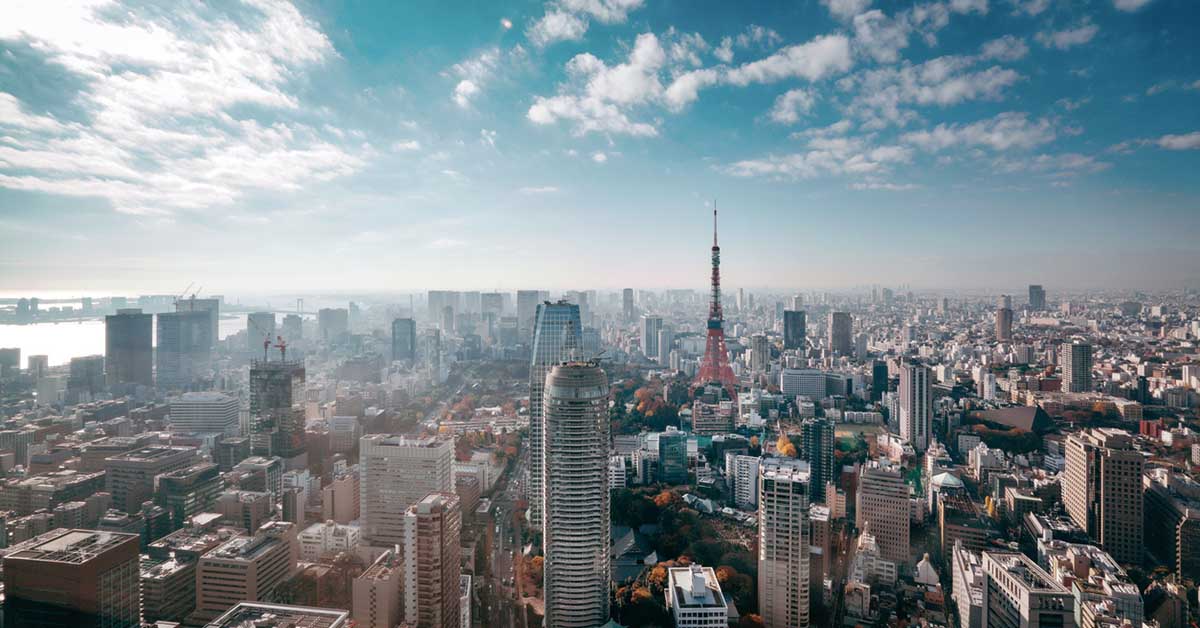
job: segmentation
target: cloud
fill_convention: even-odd
[[[872,4],[872,0],[821,0],[821,4],[825,6],[833,17],[843,20],[847,20],[863,12]]]
[[[1056,136],[1054,124],[1045,118],[1031,122],[1025,113],[1006,112],[989,119],[964,125],[954,124],[939,124],[934,129],[907,133],[900,138],[903,143],[914,145],[931,152],[955,148],[985,147],[998,151],[1013,149],[1028,149],[1053,141]]]
[[[733,49],[733,39],[730,37],[723,37],[719,46],[713,50],[713,55],[720,61],[727,64],[732,62],[734,56]]]
[[[1113,0],[1114,7],[1119,10],[1127,12],[1134,12],[1139,10],[1150,3],[1152,0]]]
[[[868,128],[882,128],[892,124],[904,125],[916,120],[916,115],[908,106],[949,106],[972,100],[1001,100],[1006,89],[1022,79],[1021,75],[1010,69],[993,66],[982,69],[974,69],[979,57],[953,56],[939,57],[917,65],[905,61],[896,66],[876,68],[838,80],[838,89],[855,94],[845,108],[846,114],[863,119]]]
[[[602,164],[607,162],[608,158],[604,152],[597,151],[591,155],[591,160],[596,163]]]
[[[1157,139],[1155,143],[1162,148],[1170,150],[1193,150],[1200,149],[1200,130],[1186,134],[1178,135],[1164,135]]]
[[[1063,153],[1061,154],[1042,154],[1015,160],[999,158],[994,162],[995,168],[1000,172],[1008,174],[1023,173],[1030,173],[1042,175],[1055,179],[1064,179],[1087,174],[1094,174],[1109,169],[1112,164],[1107,162],[1099,161],[1092,156],[1076,153]]]
[[[666,54],[655,35],[651,33],[640,34],[626,62],[611,67],[589,53],[578,54],[567,63],[567,70],[572,82],[560,87],[560,94],[550,97],[536,97],[527,114],[528,120],[541,125],[552,124],[559,120],[573,122],[577,136],[595,131],[644,136],[655,136],[658,131],[650,124],[632,122],[621,108],[660,99],[663,89],[657,74],[666,60]]]
[[[1049,6],[1051,0],[1009,0],[1009,4],[1013,6],[1013,15],[1019,15],[1023,14],[1030,16],[1037,16],[1046,10]]]
[[[518,189],[518,193],[529,195],[536,195],[558,193],[559,188],[552,186],[528,186],[526,187],[522,187]]]
[[[1043,31],[1034,36],[1039,43],[1048,48],[1054,48],[1060,50],[1064,50],[1090,42],[1099,31],[1099,27],[1086,18],[1075,27],[1059,31]]]
[[[806,151],[782,155],[770,154],[760,158],[735,162],[720,168],[724,173],[738,177],[762,177],[779,180],[810,179],[825,175],[875,175],[888,172],[891,165],[910,162],[913,151],[907,147],[896,145],[870,146],[865,138],[827,137],[811,139],[808,143]]]
[[[815,81],[833,74],[848,71],[852,64],[848,39],[841,35],[826,35],[815,38],[807,43],[788,46],[765,58],[730,69],[725,76],[725,80],[734,85],[742,86],[754,83],[770,83],[786,79],[801,78],[811,81]]]
[[[546,12],[544,16],[530,27],[527,32],[527,36],[536,46],[543,47],[558,41],[577,41],[587,32],[588,24],[584,19],[574,14],[563,11],[554,10]]]
[[[429,242],[428,247],[435,249],[445,249],[460,248],[466,246],[467,243],[463,240],[450,238],[440,238]]]
[[[864,190],[879,191],[910,191],[920,189],[920,185],[909,183],[905,183],[901,184],[892,182],[880,181],[870,181],[866,182],[858,182],[850,184],[848,187],[853,190],[866,191]]]
[[[790,90],[779,96],[769,114],[770,118],[777,123],[786,124],[794,124],[804,115],[810,112],[815,102],[815,98],[811,91],[798,88]]]
[[[417,140],[404,140],[396,142],[391,145],[391,149],[393,152],[416,151],[421,149],[421,143]]]
[[[593,19],[608,24],[622,23],[626,21],[628,13],[641,7],[644,0],[561,0],[548,4],[544,15],[527,29],[526,34],[530,41],[541,48],[559,41],[573,41],[580,40],[589,28],[589,20]]]
[[[467,79],[462,79],[456,86],[453,93],[452,99],[460,108],[466,108],[470,106],[472,98],[480,92],[480,88],[471,80]]]
[[[501,27],[506,30],[512,29],[513,24],[511,20],[507,18],[501,18],[499,22]]]
[[[1067,111],[1074,111],[1089,103],[1092,99],[1089,97],[1083,97],[1077,99],[1063,98],[1056,101],[1056,105]]]
[[[1029,49],[1023,39],[1010,35],[1006,35],[999,38],[986,42],[981,48],[980,56],[984,59],[1006,61],[1017,61],[1028,55]]]
[[[775,47],[783,42],[783,38],[779,33],[772,29],[751,23],[743,32],[736,36],[735,41],[739,47],[744,48],[758,47],[769,48]]]
[[[485,145],[491,148],[495,148],[495,142],[497,135],[497,131],[486,129],[481,129],[480,134],[480,142]]]
[[[183,7],[169,14],[125,6],[120,12],[89,4],[17,7],[10,3],[0,5],[0,43],[24,45],[77,80],[81,87],[77,93],[66,93],[82,114],[75,120],[40,114],[11,94],[0,94],[0,126],[5,137],[0,158],[0,186],[52,194],[107,199],[117,212],[156,217],[230,203],[251,191],[289,193],[360,170],[373,150],[363,143],[354,151],[340,144],[349,133],[328,123],[312,126],[294,120],[303,105],[292,84],[337,54],[326,36],[291,4],[282,1],[258,0],[249,7],[234,5],[229,16]],[[248,107],[256,112],[253,118],[243,117]]]

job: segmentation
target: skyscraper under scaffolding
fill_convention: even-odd
[[[250,394],[251,448],[254,455],[282,457],[288,469],[307,468],[307,462],[304,426],[304,394],[305,370],[302,363],[282,360],[278,361],[257,360],[252,363],[250,374]]]

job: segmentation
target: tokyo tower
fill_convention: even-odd
[[[717,212],[714,205],[714,226],[713,243],[711,251],[712,266],[711,277],[711,295],[710,310],[707,325],[707,337],[705,354],[702,360],[699,372],[695,381],[695,386],[703,386],[710,383],[720,382],[731,396],[735,395],[738,389],[737,382],[729,362],[723,327],[723,316],[721,304],[720,281],[720,250],[717,239]]]

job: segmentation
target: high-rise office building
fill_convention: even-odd
[[[496,320],[499,320],[504,313],[505,309],[504,303],[506,294],[498,292],[487,292],[480,295],[481,314],[493,314]]]
[[[877,461],[870,461],[862,468],[856,495],[856,525],[859,530],[868,530],[875,537],[880,555],[883,559],[903,564],[909,560],[911,507],[908,487],[904,482],[899,468]]]
[[[609,435],[608,403],[609,389],[605,372],[595,363],[573,362],[556,366],[546,375],[544,404],[545,516],[544,545],[544,581],[546,626],[557,628],[588,628],[603,625],[609,619],[610,525],[609,492],[607,482]]]
[[[4,625],[11,627],[47,628],[69,626],[85,628],[136,628],[140,625],[139,608],[139,535],[59,528],[14,546],[8,550],[4,559]]]
[[[1075,341],[1061,345],[1059,361],[1062,369],[1062,391],[1067,392],[1092,392],[1092,346],[1085,342]]]
[[[932,429],[932,369],[921,363],[904,363],[900,371],[899,396],[899,415],[900,436],[911,444],[915,451],[920,453],[929,447]]]
[[[391,331],[392,337],[392,360],[413,363],[416,358],[417,341],[416,336],[416,321],[411,318],[398,318],[392,321]]]
[[[998,342],[1012,342],[1012,331],[1014,314],[1011,308],[1002,307],[997,309],[995,313],[995,334]]]
[[[432,628],[460,628],[460,542],[462,515],[459,498],[454,493],[438,492],[429,494],[408,508],[404,518],[406,528],[404,547],[405,580],[404,595],[406,620],[417,626]]]
[[[367,542],[375,546],[386,547],[404,543],[405,517],[409,507],[433,492],[447,493],[453,491],[453,441],[433,438],[415,438],[397,435],[371,434],[360,439],[359,507],[361,511],[363,534]]]
[[[806,346],[806,312],[801,310],[785,310],[784,315],[784,349],[804,350]]]
[[[172,432],[187,433],[218,433],[234,437],[240,432],[239,423],[240,402],[236,397],[213,391],[205,392],[188,392],[169,400],[170,407],[168,424]]]
[[[207,298],[197,298],[193,296],[177,300],[175,304],[175,312],[179,313],[186,312],[202,313],[206,315],[208,323],[208,331],[206,335],[213,346],[219,339],[219,327],[221,298],[217,297]]]
[[[20,347],[8,347],[4,348],[0,348],[0,378],[5,379],[16,377],[20,373],[21,351]]]
[[[277,340],[275,313],[271,312],[251,312],[247,316],[246,340],[247,344],[246,350],[252,355],[256,355],[261,351],[264,355],[263,359],[266,359],[266,353],[270,347],[265,348],[265,344],[275,344]]]
[[[872,402],[879,402],[882,398],[883,394],[889,391],[890,384],[887,363],[883,361],[875,360],[872,365],[871,398]],[[894,422],[898,417],[891,417]]]
[[[1035,311],[1046,310],[1046,294],[1042,285],[1031,284],[1028,289],[1029,309]]]
[[[624,288],[622,291],[622,313],[624,322],[629,323],[633,322],[635,314],[634,296],[634,292],[632,288]]]
[[[345,308],[323,308],[318,311],[318,331],[317,336],[322,342],[329,343],[339,342],[343,336],[349,333],[349,311]]]
[[[36,383],[40,381],[42,377],[46,376],[49,371],[49,359],[48,355],[42,354],[37,355],[29,355],[27,358],[27,373],[32,380]],[[19,348],[17,351],[19,358]]]
[[[1075,628],[1074,604],[1075,598],[1071,592],[1025,555],[1013,552],[990,552],[983,552],[981,570],[983,575],[982,594],[981,628],[1017,627],[1022,628]]]
[[[520,342],[529,343],[533,337],[536,320],[537,310],[541,301],[539,290],[517,290],[517,311],[519,338]]]
[[[785,628],[806,628],[809,624],[810,596],[810,538],[808,520],[809,484],[812,480],[808,463],[799,460],[783,458],[763,458],[759,468],[758,596],[759,612],[766,626]]]
[[[298,314],[288,314],[283,317],[281,328],[281,333],[285,340],[291,342],[303,339],[303,318]]]
[[[849,356],[853,353],[852,330],[852,318],[848,312],[831,312],[828,321],[828,330],[829,348],[834,355],[841,356]]]
[[[306,442],[304,427],[305,369],[302,363],[287,361],[255,361],[251,364],[250,377],[249,405],[251,450],[254,455],[265,456],[277,456],[283,459],[288,469],[307,467]]]
[[[1123,563],[1141,564],[1143,556],[1143,455],[1134,449],[1131,436],[1118,428],[1088,429],[1068,436],[1065,443],[1065,468],[1063,473],[1062,502],[1070,517],[1116,559]]]
[[[542,529],[542,486],[544,474],[543,457],[543,410],[542,405],[546,376],[554,366],[572,358],[582,346],[581,329],[578,306],[564,301],[553,303],[547,302],[537,306],[530,371],[530,474],[528,490],[530,524],[536,529]]]
[[[195,448],[178,446],[151,446],[105,458],[104,467],[106,474],[106,489],[112,496],[112,506],[130,514],[139,512],[143,503],[152,499],[154,495],[155,479],[159,475],[188,467],[196,462],[198,453]]]
[[[753,373],[766,373],[770,365],[770,342],[766,334],[759,333],[751,336],[750,343],[750,368]]]
[[[656,357],[658,364],[662,366],[667,366],[670,361],[670,355],[674,338],[674,334],[670,328],[664,327],[658,332],[657,351],[657,356],[649,356]],[[588,350],[587,336],[587,332],[593,330],[585,329],[585,339],[584,337],[585,350]]]
[[[68,403],[75,403],[92,400],[106,390],[105,365],[105,358],[101,355],[94,355],[71,358],[69,365],[69,375],[67,383],[66,398]]]
[[[199,310],[183,310],[172,313],[165,313],[157,315],[157,346],[155,356],[156,382],[159,389],[173,389],[186,388],[203,375],[209,367],[215,338],[212,331],[211,312]]]
[[[655,359],[658,355],[658,333],[662,329],[663,321],[661,317],[649,315],[644,315],[641,320],[640,330],[641,334],[642,353],[648,358]]]
[[[832,419],[824,418],[808,418],[801,423],[802,446],[802,458],[809,462],[811,473],[809,500],[814,503],[826,503],[826,493],[827,485],[835,480],[835,426]]]
[[[153,314],[145,314],[139,309],[123,309],[114,314],[105,317],[106,349],[105,353],[106,383],[109,388],[125,385],[153,386]]]

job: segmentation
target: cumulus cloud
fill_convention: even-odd
[[[1156,143],[1159,147],[1170,150],[1193,150],[1200,149],[1200,131],[1179,135],[1164,135],[1157,139]]]
[[[543,16],[528,28],[526,34],[530,41],[539,47],[543,47],[559,41],[573,41],[581,39],[588,29],[590,20],[594,19],[605,24],[613,24],[625,22],[630,12],[641,7],[645,0],[558,0],[549,4]]]
[[[801,117],[810,112],[815,103],[815,98],[812,92],[808,90],[797,88],[786,92],[777,98],[769,114],[770,118],[774,121],[781,124],[793,124],[799,121]]]
[[[821,0],[821,4],[825,6],[833,17],[844,20],[852,18],[857,15],[864,12],[872,4],[872,0]]]
[[[602,164],[607,162],[608,156],[604,152],[596,151],[591,156],[591,160],[596,163]]]
[[[799,78],[814,81],[849,70],[852,64],[848,39],[841,35],[824,35],[802,44],[788,46],[765,58],[732,68],[725,74],[725,80],[734,85],[744,86],[753,83],[770,83],[786,79]]]
[[[470,106],[472,98],[480,92],[480,89],[475,82],[469,79],[464,79],[459,81],[454,90],[452,99],[459,107],[466,108]]]
[[[734,57],[733,46],[733,39],[727,36],[722,39],[718,47],[713,50],[713,55],[720,61],[727,64],[732,62]]]
[[[1076,176],[1101,172],[1111,167],[1111,163],[1101,161],[1092,156],[1078,153],[1063,153],[1059,154],[1040,154],[1020,159],[997,158],[993,164],[997,171],[1008,174],[1021,173],[1029,173],[1046,176],[1052,179],[1067,179]]]
[[[805,151],[781,155],[770,154],[760,158],[735,162],[720,168],[727,174],[739,177],[761,177],[783,180],[808,179],[826,175],[875,175],[888,172],[891,165],[911,162],[912,149],[897,145],[872,146],[863,138],[837,137],[818,137],[810,140]]]
[[[1039,43],[1048,48],[1054,48],[1060,50],[1066,50],[1090,42],[1099,31],[1099,27],[1085,19],[1073,28],[1057,31],[1041,31],[1035,37]]]
[[[980,58],[954,55],[936,58],[918,65],[903,61],[898,66],[881,67],[838,80],[839,90],[855,93],[845,110],[847,114],[863,119],[867,128],[882,128],[891,124],[906,125],[917,118],[909,106],[949,106],[972,100],[1001,100],[1006,89],[1021,80],[1021,76],[1013,70],[997,66],[975,69]]]
[[[396,152],[413,151],[421,150],[421,143],[417,140],[404,140],[395,142],[391,146],[392,151]]]
[[[963,125],[957,124],[940,124],[932,129],[907,133],[900,138],[903,143],[914,145],[928,151],[938,151],[954,148],[986,147],[998,151],[1013,149],[1027,149],[1051,142],[1056,138],[1056,132],[1053,122],[1044,118],[1032,122],[1025,113],[1006,112],[989,119]]]
[[[1139,10],[1150,3],[1152,0],[1113,0],[1114,7],[1119,10],[1127,12],[1134,12]]]
[[[1037,16],[1046,10],[1049,6],[1051,0],[1009,0],[1009,4],[1013,7],[1013,14],[1018,15]]]
[[[550,194],[558,192],[559,188],[552,186],[529,186],[525,187],[518,188],[518,193],[529,195],[535,195]]]
[[[1029,50],[1023,39],[1010,35],[1006,35],[983,44],[980,54],[983,59],[1005,61],[1016,61],[1028,56]]]
[[[7,3],[0,5],[0,42],[25,45],[75,77],[84,87],[72,97],[84,114],[79,120],[60,119],[31,109],[12,94],[0,94],[0,133],[6,136],[0,156],[0,186],[62,195],[106,198],[118,212],[140,215],[161,215],[230,203],[252,190],[291,192],[359,170],[371,151],[365,144],[353,151],[340,143],[349,134],[332,125],[311,126],[293,120],[302,100],[292,89],[293,80],[336,55],[327,37],[291,4],[280,0],[258,0],[251,7],[231,6],[236,15],[218,15],[182,7],[170,15],[127,7],[118,13],[90,4],[58,5]],[[246,105],[260,112],[255,118],[240,117]]]

